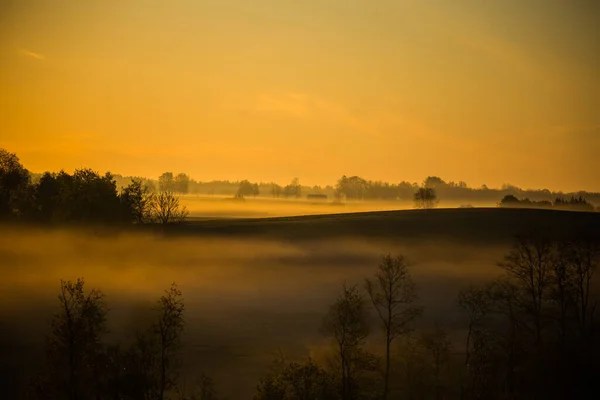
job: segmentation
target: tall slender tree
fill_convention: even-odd
[[[323,322],[322,329],[323,334],[333,340],[336,346],[341,376],[341,394],[342,400],[348,400],[356,398],[357,393],[356,380],[356,370],[359,366],[365,341],[369,331],[365,301],[355,286],[349,286],[344,285],[342,293],[331,307]]]
[[[366,279],[365,286],[369,297],[378,315],[385,338],[385,362],[384,385],[384,399],[388,399],[389,391],[390,361],[391,343],[400,335],[410,332],[412,328],[411,323],[421,314],[421,308],[414,305],[417,296],[414,283],[408,269],[408,263],[402,255],[394,257],[388,254],[383,257],[373,280]]]

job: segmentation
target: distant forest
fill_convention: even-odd
[[[513,196],[523,206],[546,207],[557,202],[571,202],[571,199],[583,199],[594,206],[600,206],[600,193],[583,191],[572,192],[552,191],[545,189],[523,189],[507,183],[500,188],[490,188],[484,185],[478,188],[469,187],[465,182],[446,181],[436,176],[428,176],[422,183],[403,181],[396,183],[368,180],[358,176],[342,176],[335,184],[323,186],[318,185],[310,186],[300,184],[299,178],[294,178],[289,184],[283,185],[273,182],[259,182],[218,180],[208,181],[198,181],[183,173],[165,172],[157,179],[116,174],[112,176],[119,190],[140,179],[151,191],[171,191],[179,194],[229,196],[234,196],[240,192],[240,186],[247,196],[256,196],[280,198],[292,198],[312,194],[325,194],[329,199],[342,198],[347,201],[378,200],[389,201],[400,200],[413,201],[415,191],[422,187],[434,188],[438,197],[446,201],[477,202],[492,202],[499,203],[507,196],[511,196],[503,205],[517,205],[516,201],[510,202]],[[31,173],[32,182],[37,182],[43,174]]]

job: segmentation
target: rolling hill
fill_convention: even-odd
[[[503,242],[518,234],[538,232],[553,236],[567,236],[575,234],[595,237],[600,239],[600,213],[595,213],[531,209],[474,208],[470,209],[446,209],[389,211],[317,215],[252,219],[232,219],[197,221],[190,221],[181,225],[168,227],[162,231],[169,235],[185,235],[212,236],[238,238],[259,238],[283,240],[320,240],[349,237],[370,239],[433,240],[470,241],[476,243]]]

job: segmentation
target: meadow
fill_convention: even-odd
[[[330,199],[323,201],[313,201],[303,198],[277,198],[261,196],[253,197],[249,196],[241,200],[236,199],[231,196],[215,195],[181,195],[180,202],[189,210],[191,220],[234,218],[260,218],[307,215],[317,215],[337,213],[347,213],[400,210],[408,210],[413,209],[415,203],[411,200],[397,200],[391,201],[377,200],[346,201],[342,203],[335,203]],[[469,205],[469,200],[459,201],[440,200],[439,207],[447,208],[457,208],[463,205]],[[489,201],[479,201],[475,204],[479,207],[495,207],[496,203]]]

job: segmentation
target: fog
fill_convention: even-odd
[[[49,320],[56,309],[60,281],[85,277],[87,289],[98,288],[106,294],[109,307],[110,340],[127,341],[137,329],[148,323],[150,308],[171,282],[177,282],[185,297],[187,323],[184,338],[184,375],[190,380],[202,370],[213,377],[221,394],[232,399],[248,398],[270,362],[272,353],[281,349],[290,356],[323,356],[326,345],[318,332],[322,317],[344,283],[360,283],[373,273],[383,253],[403,253],[413,262],[412,270],[425,311],[421,324],[440,322],[452,330],[461,324],[454,302],[458,289],[468,284],[491,279],[499,272],[495,264],[506,250],[505,246],[475,247],[459,242],[395,244],[353,238],[298,242],[267,240],[231,240],[218,238],[170,237],[138,233],[119,233],[104,235],[72,230],[22,229],[0,231],[0,257],[3,261],[0,285],[1,314],[7,337],[4,343],[21,365],[11,372],[25,379],[18,371],[38,359]]]
[[[304,199],[275,199],[268,197],[248,197],[243,200],[236,200],[229,196],[205,196],[185,195],[180,198],[181,204],[186,206],[192,219],[197,218],[256,218],[339,213],[398,210],[413,209],[414,202],[410,201],[352,201],[336,204],[331,201],[315,202]],[[483,201],[478,203],[454,201],[445,201],[441,200],[438,207],[455,208],[468,205],[479,207],[495,207],[496,203]]]

